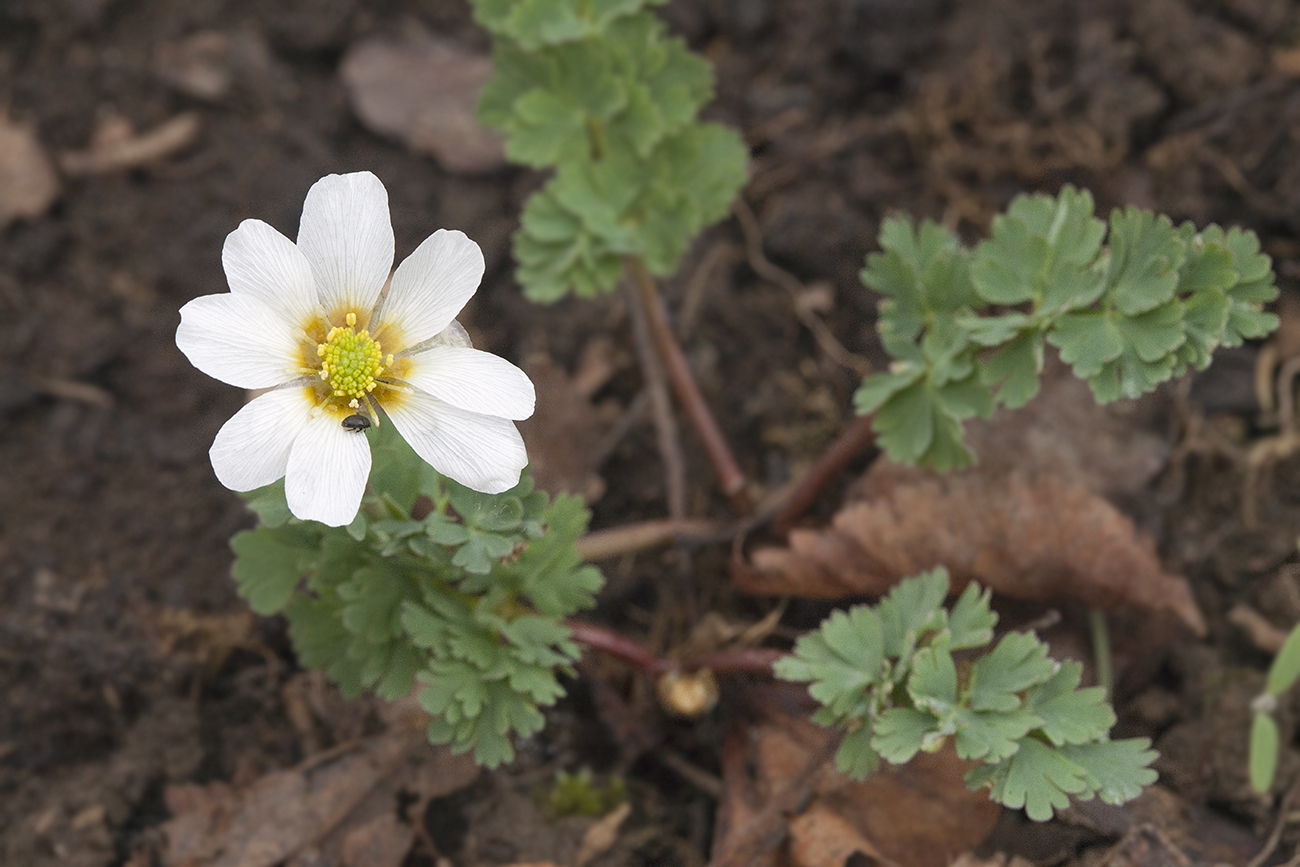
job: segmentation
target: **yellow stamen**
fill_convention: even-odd
[[[364,397],[377,386],[377,377],[384,372],[384,356],[379,342],[372,338],[368,330],[355,331],[357,315],[351,312],[344,317],[348,326],[331,328],[324,342],[316,347],[321,360],[320,377],[327,382],[335,398],[342,399],[354,408],[358,405],[357,400]]]

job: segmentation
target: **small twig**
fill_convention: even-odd
[[[94,144],[86,151],[65,152],[60,158],[60,164],[66,173],[73,176],[92,175],[133,168],[157,161],[187,146],[197,137],[200,125],[199,116],[196,112],[185,112],[140,135],[109,143]]]
[[[762,234],[756,217],[744,199],[736,199],[733,209],[744,235],[747,260],[751,269],[762,278],[784,289],[790,297],[796,315],[800,321],[813,335],[821,349],[834,361],[859,376],[864,376],[872,371],[871,363],[864,358],[848,351],[819,317],[805,307],[800,296],[805,290],[803,284],[792,274],[777,266],[767,259],[762,248]]]
[[[655,282],[638,257],[627,257],[625,265],[639,296],[649,330],[677,397],[701,440],[718,476],[720,484],[738,515],[746,516],[753,511],[746,489],[746,480],[694,379],[684,354],[673,335]]]
[[[1291,804],[1300,791],[1300,783],[1292,785],[1285,794],[1279,806],[1278,816],[1271,833],[1262,850],[1248,863],[1245,867],[1260,867],[1272,854],[1276,850],[1286,825]]]
[[[772,676],[772,664],[786,654],[773,648],[729,648],[682,660],[659,657],[635,641],[613,630],[579,620],[569,620],[564,623],[570,630],[574,641],[619,659],[632,666],[653,675],[657,675],[672,671],[690,672],[707,669],[721,675]]]
[[[686,542],[706,542],[716,540],[721,534],[724,527],[716,522],[706,520],[676,519],[669,518],[639,522],[587,533],[577,541],[576,547],[583,560],[598,560],[640,551],[677,541]]]
[[[843,731],[835,730],[824,745],[815,751],[803,769],[778,788],[748,823],[731,837],[729,851],[718,853],[711,862],[711,867],[743,867],[757,862],[762,855],[781,843],[787,833],[787,816],[801,810],[813,795],[813,782],[822,769],[832,758],[839,747],[843,737]],[[740,747],[730,736],[727,744],[732,750],[723,750],[734,754]]]
[[[823,453],[804,477],[785,499],[773,516],[771,523],[772,532],[783,538],[829,484],[838,478],[848,464],[865,452],[874,444],[875,438],[871,426],[871,417],[863,416],[855,419],[844,432]]]
[[[655,353],[645,312],[638,302],[636,289],[629,285],[627,289],[628,307],[636,347],[652,409],[658,445],[664,469],[667,506],[670,519],[683,520],[686,514],[686,472],[676,420],[668,394],[663,370]]]
[[[665,747],[660,747],[655,753],[656,757],[665,765],[698,789],[716,800],[721,800],[723,796],[723,785],[720,778],[700,768],[672,749]]]

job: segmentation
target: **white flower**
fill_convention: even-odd
[[[528,457],[513,421],[531,416],[536,396],[527,375],[504,359],[472,348],[466,332],[454,319],[477,288],[485,267],[480,247],[459,231],[439,230],[423,242],[393,273],[388,293],[382,292],[392,266],[394,246],[386,189],[371,172],[359,173],[323,177],[307,192],[296,245],[263,221],[246,220],[226,238],[222,257],[231,292],[196,298],[182,307],[176,345],[198,369],[223,382],[247,389],[274,389],[249,402],[221,428],[209,453],[217,478],[228,488],[245,492],[284,478],[288,506],[295,516],[335,526],[348,525],[356,516],[372,463],[367,436],[356,428],[380,423],[379,408],[421,457],[446,476],[483,493],[499,493],[516,485]]]

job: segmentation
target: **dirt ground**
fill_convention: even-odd
[[[600,435],[565,446],[562,419],[526,429],[531,454],[550,460],[553,482],[590,495],[597,529],[665,515],[663,474],[621,296],[538,308],[522,299],[513,280],[508,239],[536,175],[507,166],[467,174],[364,125],[339,74],[345,55],[365,40],[420,29],[480,55],[489,45],[460,0],[188,0],[0,0],[0,125],[27,130],[59,166],[57,197],[25,214],[0,210],[0,856],[5,867],[239,864],[417,865],[578,860],[596,819],[547,820],[537,803],[560,771],[623,779],[632,811],[589,864],[704,864],[719,850],[718,800],[730,797],[738,728],[765,684],[725,684],[720,709],[692,722],[656,712],[648,685],[606,660],[593,660],[513,768],[480,776],[442,756],[420,780],[394,777],[397,723],[372,703],[345,704],[318,678],[297,668],[280,621],[254,618],[232,588],[228,539],[252,518],[214,477],[205,452],[244,395],[193,370],[173,343],[181,304],[225,289],[220,245],[243,218],[259,217],[293,237],[307,187],[327,173],[371,169],[389,188],[399,261],[436,227],[458,227],[483,246],[488,273],[464,320],[478,345],[528,366],[546,395]],[[673,0],[660,14],[717,68],[718,98],[706,115],[739,128],[754,154],[744,200],[757,217],[763,254],[792,278],[772,278],[733,217],[703,235],[665,291],[692,367],[760,502],[769,502],[847,427],[860,370],[884,360],[872,330],[876,300],[856,279],[884,215],[900,210],[941,220],[973,243],[1015,194],[1073,184],[1093,190],[1101,213],[1129,202],[1192,221],[1242,225],[1259,233],[1280,277],[1282,332],[1267,346],[1229,351],[1189,387],[1173,386],[1126,423],[1156,438],[1154,466],[1111,498],[1153,536],[1165,571],[1186,578],[1207,625],[1204,638],[1179,625],[1149,632],[1142,612],[1116,618],[1119,732],[1156,740],[1162,787],[1135,810],[1087,813],[1037,829],[1005,814],[978,852],[1017,854],[1037,864],[1246,863],[1278,823],[1281,796],[1300,774],[1289,703],[1281,710],[1284,756],[1272,798],[1248,790],[1244,754],[1250,711],[1277,634],[1300,619],[1300,469],[1290,412],[1300,337],[1300,6],[1280,0]],[[326,821],[312,847],[262,858],[182,851],[176,817],[239,815],[241,792],[271,790],[356,759],[388,804],[334,846]],[[707,609],[743,626],[776,604],[732,588],[726,543],[694,549],[685,568],[674,551],[650,551],[602,562],[609,584],[595,617],[668,654]],[[685,432],[691,517],[731,518],[696,442]],[[1064,605],[1066,622],[1053,646],[1088,648],[1064,601],[1014,606],[1014,623]],[[779,647],[828,608],[794,600],[768,644]],[[102,158],[115,141],[144,141],[161,128],[164,146],[117,167]],[[779,828],[766,855],[807,863],[872,863],[794,851]],[[815,524],[835,512],[848,477],[814,506]],[[795,307],[822,323],[842,352],[802,324]],[[1290,829],[1270,863],[1284,863],[1300,834]],[[14,139],[0,139],[0,167],[18,160]],[[674,591],[684,575],[694,588],[695,612]]]

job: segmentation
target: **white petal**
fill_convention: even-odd
[[[392,345],[393,350],[404,349],[433,337],[446,329],[477,289],[484,272],[484,258],[478,245],[461,232],[454,230],[438,230],[421,244],[396,270],[383,308],[381,325],[371,328],[381,342],[385,341],[384,329],[394,329],[400,337],[400,345]]]
[[[251,296],[228,294],[200,296],[181,307],[181,321],[176,334],[177,345],[194,366],[210,376],[231,385],[246,388],[266,388],[284,383],[300,375],[304,362],[300,351],[305,335],[263,302]]]
[[[265,222],[250,219],[242,222],[238,228],[227,236],[222,253],[223,266],[233,294],[257,297],[291,322],[302,322],[313,317],[319,304],[310,266],[305,256],[294,243]]]
[[[326,176],[311,187],[304,203],[297,243],[310,264],[321,303],[331,315],[341,312],[358,312],[361,321],[374,305],[391,269],[394,255],[394,238],[389,214],[387,193],[381,182],[369,171],[350,174]]]
[[[272,391],[258,397],[238,411],[219,431],[209,453],[216,476],[223,485],[235,491],[249,491],[271,483],[285,475],[291,447],[308,420],[314,404],[309,389],[291,388]]]
[[[321,413],[310,419],[295,441],[289,455],[286,471],[286,499],[290,510],[298,519],[318,521],[334,527],[349,525],[356,516],[371,467],[371,454],[368,441],[364,434],[348,431],[341,426],[339,419],[329,413]]]
[[[427,394],[404,395],[400,403],[384,403],[384,408],[398,430],[419,456],[441,473],[475,490],[494,494],[508,490],[518,483],[521,471],[527,463],[527,456],[522,439],[513,423],[505,419],[464,411]]]
[[[535,397],[534,386],[523,371],[503,358],[475,349],[444,346],[431,349],[411,357],[409,361],[410,367],[405,378],[411,385],[458,408],[476,413],[518,420],[530,417],[534,411]]]

